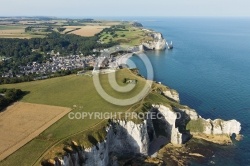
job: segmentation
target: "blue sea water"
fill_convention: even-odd
[[[157,52],[154,51],[146,53],[153,65],[154,71],[154,79],[172,88],[177,90],[180,94],[181,103],[189,106],[195,109],[202,117],[214,119],[219,118],[227,120],[231,119],[235,119],[241,122],[242,126],[242,132],[244,139],[239,142],[235,142],[234,146],[220,148],[211,160],[216,164],[209,162],[201,165],[212,165],[243,166],[250,165],[250,85],[250,18],[152,18],[148,19],[144,18],[136,18],[140,22],[146,27],[162,33],[165,38],[169,41],[173,41],[174,46],[174,50],[169,50]],[[140,63],[136,57],[132,57],[132,60],[136,62],[137,66],[140,70],[141,74],[146,76],[146,71],[144,66]]]

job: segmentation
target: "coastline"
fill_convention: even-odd
[[[206,141],[206,139],[211,142],[218,144],[224,144],[222,145],[227,144],[228,145],[232,144],[229,142],[231,141],[230,137],[226,135],[220,136],[219,137],[219,138],[216,136],[207,135],[203,134],[199,135],[198,133],[196,136],[196,133],[191,133],[193,136],[193,138],[205,139]],[[163,91],[163,95],[169,99],[171,99],[178,102],[179,104],[179,96],[177,92],[177,91],[171,89],[170,91]],[[192,156],[201,157],[199,154],[195,153],[191,153],[190,155]],[[125,55],[125,57],[123,58],[127,59],[131,57],[133,55]],[[187,109],[191,109],[189,108],[187,107]],[[105,73],[103,74],[108,74],[106,73]],[[177,146],[176,146],[174,147],[179,147]],[[164,86],[163,84],[162,86]]]
[[[195,138],[196,138],[208,141],[212,143],[227,145],[231,143],[230,133],[223,135],[214,136],[210,137],[209,134],[203,133],[203,131],[200,132],[202,133],[201,135],[197,134],[197,135],[191,132],[191,135]],[[195,121],[202,118],[197,114],[197,112],[196,111],[191,109],[187,106],[182,106],[186,108],[185,109],[181,108],[177,108],[180,109],[177,111],[180,111],[190,118]],[[179,103],[179,98],[178,92],[174,90],[169,90],[171,91],[162,91],[162,94],[167,98],[169,98],[173,100],[178,103]],[[194,153],[190,152],[189,155],[189,156],[201,158],[200,157],[204,158],[202,157],[204,156],[198,153]],[[106,146],[102,144],[104,144],[110,141],[106,140],[106,142],[102,142],[98,143],[98,144],[99,147]],[[96,153],[95,151],[95,147],[93,147],[87,150],[92,153]],[[118,121],[118,125],[120,123],[121,126],[125,125],[122,123],[129,123],[130,121],[125,122],[121,121]],[[175,131],[177,134],[173,136],[173,139],[176,139],[176,136],[178,135],[179,131]],[[172,144],[175,145],[172,147],[176,148],[179,148],[180,146],[176,144]],[[125,59],[126,59],[132,55],[125,54]],[[166,109],[168,107],[162,106],[159,106],[164,108],[162,109]],[[160,84],[156,84],[160,86],[167,87],[165,86]],[[117,162],[117,158],[115,161],[111,161],[113,162]],[[93,154],[94,157],[97,154]],[[175,92],[174,94],[171,92]],[[72,159],[68,159],[66,160],[70,160]],[[170,143],[166,144],[169,145],[169,144]],[[91,159],[94,160],[96,159]],[[62,161],[61,159],[60,162]]]

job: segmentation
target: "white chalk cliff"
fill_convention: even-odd
[[[220,119],[213,120],[209,119],[203,119],[202,117],[202,119],[204,123],[204,129],[203,133],[205,134],[212,135],[225,135],[232,136],[232,134],[233,134],[240,135],[241,125],[238,121],[234,120],[224,121]]]
[[[192,133],[201,133],[207,135],[225,135],[230,136],[233,134],[240,135],[241,126],[239,122],[235,120],[225,121],[219,119],[215,120],[205,119],[198,115],[196,111],[186,106],[182,106],[181,108],[173,108],[170,106],[159,105],[155,104],[149,111],[149,117],[145,120],[138,124],[131,121],[116,120],[112,120],[106,129],[107,133],[105,140],[94,145],[93,147],[84,149],[80,146],[74,147],[72,152],[68,152],[66,155],[53,159],[48,165],[63,166],[94,166],[92,165],[104,166],[109,165],[114,166],[118,166],[118,158],[124,156],[128,157],[138,155],[147,155],[155,153],[160,149],[153,149],[156,151],[150,152],[149,151],[152,142],[156,142],[157,138],[164,137],[166,140],[165,144],[170,143],[177,145],[183,144],[191,136],[190,133],[185,131],[187,123],[192,122],[200,122],[200,127],[204,129],[198,132],[189,130]]]
[[[161,33],[153,32],[152,31],[151,36],[153,39],[153,41],[149,41],[141,44],[143,45],[140,46],[140,49],[141,51],[146,50],[165,50],[166,48],[166,42],[167,42],[163,37]]]
[[[163,91],[164,96],[165,96],[178,102],[180,102],[179,94],[174,90],[170,89]]]
[[[179,131],[175,124],[178,117],[177,118],[177,113],[172,110],[171,108],[161,105],[160,105],[158,109],[158,110],[163,116],[162,120],[166,122],[166,126],[165,127],[167,135],[170,139],[170,141],[169,142],[176,145],[181,144],[182,144],[182,135]],[[159,120],[161,119],[156,119]]]
[[[116,156],[123,155],[128,156],[132,156],[138,154],[142,154],[147,155],[148,151],[149,141],[148,137],[146,120],[140,124],[136,124],[131,121],[126,122],[117,120],[119,121],[113,121],[107,129],[107,135],[105,141],[102,142],[90,148],[84,149],[80,149],[65,156],[61,158],[55,159],[56,166],[83,166],[81,165],[90,166],[94,165],[99,166],[105,166],[109,164],[112,165],[117,165]]]

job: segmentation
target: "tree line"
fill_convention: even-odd
[[[3,88],[5,89],[0,89],[0,111],[1,111],[12,103],[16,101],[22,97],[25,93],[26,92],[24,92],[19,89],[7,89]]]
[[[66,55],[71,54],[77,54],[81,52],[82,53],[86,55],[92,53],[93,48],[106,48],[114,45],[118,43],[114,43],[102,44],[97,42],[99,38],[98,35],[96,35],[92,37],[84,37],[72,34],[62,34],[55,32],[51,32],[47,37],[43,38],[20,39],[6,38],[1,38],[0,41],[0,55],[2,56],[16,58],[24,57],[32,54],[32,50],[36,50],[41,53],[41,52],[46,53],[52,50],[62,53]]]

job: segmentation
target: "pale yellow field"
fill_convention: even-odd
[[[27,33],[25,33],[25,27],[23,26],[2,26],[4,25],[0,26],[0,38],[30,38],[33,36]]]
[[[0,30],[0,35],[14,35],[18,34],[25,33],[24,29],[7,29],[5,30]]]
[[[101,21],[101,23],[83,23],[86,25],[99,26],[108,26],[117,25],[121,25],[121,22],[117,21],[118,22],[114,21]]]
[[[86,26],[69,26],[65,28],[67,28],[66,31],[70,31],[67,29],[69,29],[73,30],[72,29],[80,28],[82,29],[76,30],[70,33],[71,34],[75,34],[81,36],[93,36],[98,33],[102,31],[104,28],[108,28],[111,26],[94,26],[88,25]]]
[[[0,134],[1,132],[0,139],[0,160],[2,160],[11,154],[30,141],[37,136],[46,129],[60,119],[65,115],[71,110],[70,108],[53,106],[43,105],[39,104],[35,104],[20,102],[18,102],[8,107],[5,111],[0,113]]]

